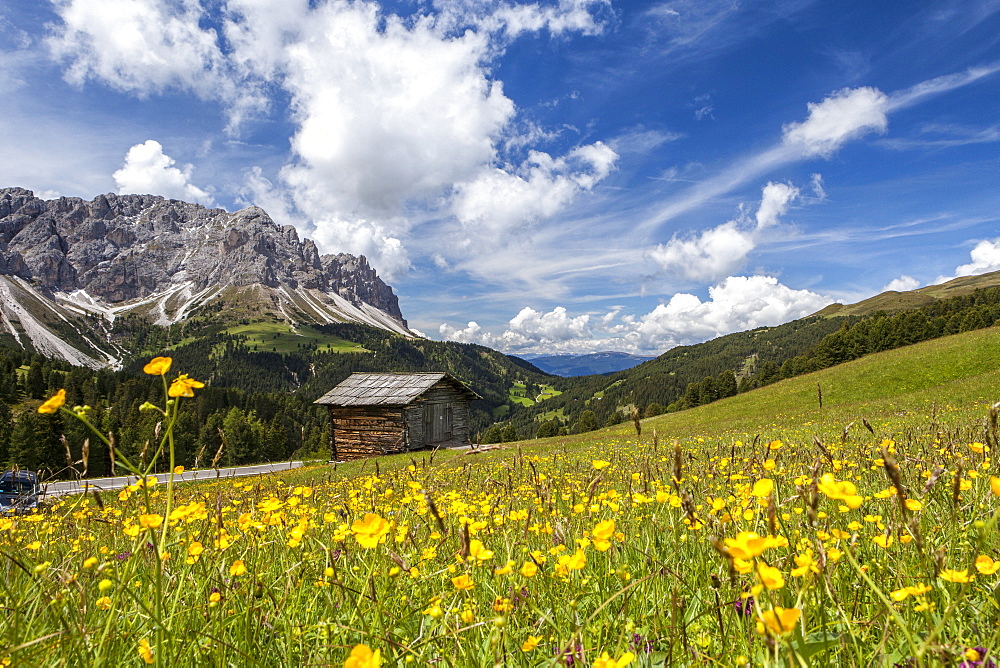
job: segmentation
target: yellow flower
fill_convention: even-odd
[[[174,468],[173,473],[176,475],[180,475],[184,473],[185,469],[185,467],[181,465],[179,465]]]
[[[146,639],[140,639],[137,651],[139,655],[146,664],[154,664],[154,658],[153,651],[149,643]]]
[[[463,574],[451,579],[455,588],[460,591],[467,591],[472,589],[475,585],[474,581],[466,574]]]
[[[611,463],[607,461],[601,460],[593,460],[592,465],[595,470],[601,470],[611,465]]]
[[[758,579],[767,589],[774,590],[781,589],[786,584],[782,574],[779,569],[768,566],[765,562],[760,562],[757,567]]]
[[[773,635],[785,635],[792,632],[795,628],[801,615],[801,610],[797,608],[783,608],[777,607],[772,610],[764,611],[761,616],[761,620],[757,621],[757,632],[762,635],[770,634]]]
[[[216,605],[221,601],[221,593],[217,591],[212,591],[209,597],[209,601],[210,605],[214,607]]]
[[[838,500],[843,500],[848,507],[852,509],[856,509],[861,505],[863,498],[857,494],[857,489],[855,484],[849,481],[836,481],[832,473],[827,473],[822,475],[816,488],[830,498]]]
[[[581,570],[585,567],[587,562],[585,554],[582,549],[577,549],[575,553],[571,556],[566,555],[559,558],[559,563],[562,565],[571,570]]]
[[[481,541],[477,540],[471,540],[469,547],[469,556],[477,561],[482,562],[490,560],[494,555],[493,551],[486,549]]]
[[[380,650],[378,649],[372,651],[367,645],[359,644],[352,649],[351,653],[344,663],[344,668],[378,668],[382,665]]]
[[[923,505],[920,501],[913,499],[906,499],[905,504],[908,509],[915,512],[922,509]]]
[[[90,569],[97,565],[98,561],[97,557],[88,557],[83,563],[83,567],[86,571]]]
[[[1000,478],[991,475],[990,482],[991,490],[994,495],[1000,497]]]
[[[904,600],[909,596],[917,596],[933,590],[931,586],[924,584],[920,584],[918,585],[908,586],[890,593],[890,597],[895,601],[900,602]]]
[[[155,529],[161,526],[164,518],[158,514],[141,514],[139,517],[139,525],[145,529]]]
[[[156,357],[144,366],[143,371],[147,374],[151,375],[162,376],[168,372],[172,363],[172,358],[168,357]]]
[[[807,553],[799,554],[794,559],[798,568],[791,570],[791,575],[794,577],[804,577],[808,572],[819,573],[820,569],[814,560],[811,550],[806,552]]]
[[[602,540],[609,540],[615,534],[615,523],[613,519],[611,520],[606,520],[598,523],[592,531],[592,536],[597,539]]]
[[[783,537],[762,537],[751,531],[744,531],[738,533],[735,539],[726,538],[725,542],[730,553],[734,558],[746,560],[751,559],[762,554],[765,549],[776,547],[784,547],[788,541]]]
[[[229,572],[232,577],[236,577],[244,575],[247,571],[247,568],[242,560],[236,560],[230,567]]]
[[[533,577],[537,574],[538,568],[534,562],[528,561],[523,564],[520,570],[521,575],[527,578]]]
[[[65,389],[60,389],[56,394],[47,400],[38,408],[38,412],[44,414],[54,414],[59,408],[63,406],[66,400],[66,393]]]
[[[983,575],[991,575],[1000,570],[1000,562],[994,561],[989,555],[981,555],[977,557],[975,564],[976,569]]]
[[[529,635],[527,639],[524,642],[521,647],[522,652],[529,652],[536,648],[542,638],[539,636],[535,636]]]
[[[357,541],[361,546],[367,549],[375,548],[379,543],[392,529],[392,523],[375,514],[370,513],[366,513],[363,520],[356,520],[351,527]]]
[[[751,490],[751,494],[756,497],[761,498],[769,496],[772,492],[775,485],[772,480],[767,478],[763,478],[755,482]]]
[[[601,656],[594,661],[593,668],[622,668],[628,665],[634,660],[635,656],[632,652],[627,652],[618,659],[611,659],[607,652],[603,652]]]
[[[100,610],[105,611],[111,608],[111,598],[107,596],[103,596],[96,600],[95,604]]]
[[[891,546],[894,540],[893,536],[879,535],[881,536],[876,536],[872,539],[876,544],[885,549]]]
[[[113,585],[112,581],[108,579],[102,579],[98,585],[98,589],[100,593],[104,593],[111,589]]]
[[[198,556],[202,554],[204,550],[202,543],[198,541],[192,541],[188,546],[187,551],[189,555],[194,557]]]
[[[949,569],[944,569],[939,574],[940,578],[946,581],[956,583],[969,583],[974,579],[974,575],[969,575],[966,568],[960,571]]]
[[[193,389],[200,389],[205,387],[205,383],[189,378],[187,374],[181,374],[178,378],[173,381],[168,390],[169,397],[194,397]]]

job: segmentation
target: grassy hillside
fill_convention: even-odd
[[[642,421],[644,429],[655,428],[662,435],[669,437],[688,437],[698,435],[717,435],[728,431],[775,430],[811,423],[832,424],[834,430],[862,417],[874,421],[898,417],[913,412],[929,415],[936,402],[939,412],[982,413],[988,403],[1000,400],[1000,328],[995,327],[941,338],[872,355],[834,367],[777,383],[700,407]],[[590,439],[635,434],[632,425],[623,425],[585,436]],[[823,409],[819,408],[817,384],[822,391]]]
[[[957,278],[938,285],[933,285],[906,292],[888,291],[853,304],[831,304],[815,314],[823,317],[846,316],[861,316],[870,315],[879,311],[893,312],[918,308],[940,300],[970,294],[976,290],[1000,286],[1000,272],[992,272],[984,274]]]

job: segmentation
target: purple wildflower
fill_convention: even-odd
[[[958,668],[997,668],[995,662],[990,658],[986,658],[990,651],[984,647],[970,648],[978,655],[979,659],[972,659],[968,658],[967,654],[963,652],[963,660],[958,664]]]
[[[753,614],[755,602],[754,598],[752,596],[745,598],[740,598],[734,602],[734,607],[737,614],[743,616],[750,616]]]

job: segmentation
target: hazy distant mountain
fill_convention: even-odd
[[[628,369],[654,358],[619,352],[599,352],[588,354],[563,354],[539,356],[521,356],[547,373],[566,377],[608,373]]]
[[[206,312],[230,321],[271,319],[299,324],[349,322],[369,325],[405,335],[410,334],[393,291],[361,257],[344,254],[321,256],[312,240],[300,241],[294,227],[277,225],[263,210],[253,206],[233,213],[149,195],[100,195],[90,202],[76,197],[44,201],[25,188],[0,189],[0,336],[13,338],[13,343],[79,364],[98,367],[120,358],[121,351],[109,343],[105,329],[118,315],[139,314],[156,324],[169,325]]]

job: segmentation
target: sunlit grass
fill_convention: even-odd
[[[679,414],[644,421],[641,438],[630,426],[473,454],[450,451],[374,459],[247,480],[228,480],[169,489],[167,477],[111,498],[67,498],[45,514],[0,519],[0,589],[7,612],[0,620],[0,655],[19,665],[377,665],[646,666],[679,665],[987,666],[998,644],[1000,551],[996,521],[1000,490],[995,461],[997,380],[996,333],[988,330],[874,357]],[[160,437],[168,444],[170,404]],[[816,384],[823,390],[824,407],[819,409]]]

